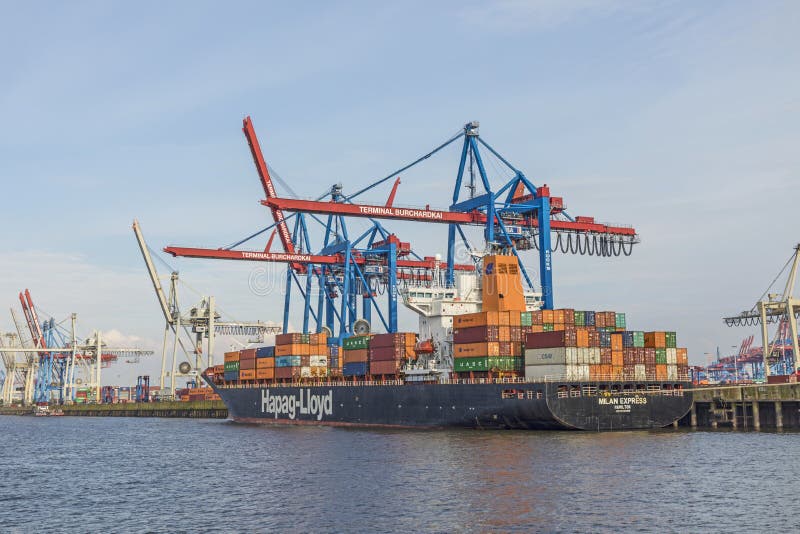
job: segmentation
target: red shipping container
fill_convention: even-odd
[[[601,347],[600,350],[600,361],[602,365],[612,365],[612,349],[609,347]]]
[[[254,360],[256,357],[256,349],[245,349],[240,351],[240,361],[245,360]]]
[[[254,358],[255,359],[240,360],[239,366],[239,370],[254,370],[256,367],[256,359]]]
[[[370,341],[370,347],[382,347],[399,346],[412,345],[416,343],[416,334],[412,333],[387,333],[385,334],[377,334],[372,337]]]
[[[645,359],[645,364],[649,366],[654,365],[655,365],[656,361],[655,354],[655,348],[646,348],[644,349]]]
[[[359,349],[357,350],[351,350],[343,351],[343,363],[362,362],[367,362],[368,360],[369,353],[368,349]]]
[[[275,341],[276,345],[283,345],[296,344],[303,343],[303,334],[299,333],[289,333],[285,334],[280,334],[276,335]]]
[[[372,347],[369,348],[369,361],[381,361],[400,360],[406,356],[406,347],[402,346],[394,346]]]
[[[275,367],[275,379],[287,379],[292,377],[292,367]]]
[[[572,347],[576,346],[576,331],[573,329],[566,329],[561,331],[530,333],[526,335],[525,348],[543,348],[566,347]]]
[[[453,341],[460,344],[465,343],[494,342],[500,341],[499,332],[501,327],[494,325],[490,326],[481,326],[465,328],[458,328],[453,330]]]
[[[395,375],[398,373],[400,366],[400,362],[393,360],[387,361],[378,361],[370,362],[370,375]]]

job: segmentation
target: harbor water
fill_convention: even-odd
[[[0,457],[0,523],[4,532],[135,532],[222,532],[289,531],[339,532],[482,531],[611,532],[623,529],[647,532],[696,532],[789,531],[795,529],[794,495],[800,468],[790,457],[799,436],[795,433],[666,430],[616,433],[445,431],[385,431],[314,427],[268,427],[241,425],[221,420],[125,418],[30,417],[0,416],[3,453]]]

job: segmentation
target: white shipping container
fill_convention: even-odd
[[[677,362],[677,349],[675,348],[667,348],[666,351],[666,361],[668,365],[671,364],[676,364]]]
[[[634,367],[634,378],[637,380],[647,380],[646,365],[642,364],[636,364]]]
[[[668,364],[667,367],[667,379],[670,380],[678,380],[678,374],[677,365],[675,364]],[[676,349],[671,349],[674,350]]]
[[[310,367],[327,367],[327,362],[328,358],[324,355],[311,355],[310,358]]]
[[[589,349],[589,365],[597,365],[601,364],[601,360],[600,349],[599,347],[594,347]]]
[[[578,354],[577,363],[581,365],[589,364],[589,348],[578,348],[577,350]]]
[[[575,347],[567,347],[566,350],[566,364],[578,364],[578,349]]]
[[[525,349],[525,365],[562,365],[567,363],[567,349],[563,347],[558,347],[554,348],[530,349]]]
[[[567,372],[567,365],[526,365],[525,370],[525,374],[526,378],[541,379],[548,377],[555,379],[560,379],[566,376]]]
[[[311,371],[311,367],[309,366],[302,366],[301,369],[300,376],[305,378],[309,378],[312,376]]]

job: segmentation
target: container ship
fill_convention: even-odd
[[[569,309],[540,309],[540,296],[523,290],[516,256],[484,256],[480,273],[459,275],[453,287],[404,288],[400,292],[404,305],[419,315],[419,333],[356,334],[339,340],[326,331],[311,334],[289,333],[276,336],[275,345],[225,353],[224,365],[207,368],[202,375],[228,407],[229,417],[243,423],[324,425],[423,428],[462,427],[488,429],[572,429],[598,431],[660,428],[671,424],[688,413],[692,402],[686,349],[678,348],[675,332],[626,330],[626,314],[609,311],[584,311]]]

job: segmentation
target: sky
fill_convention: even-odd
[[[137,218],[153,250],[172,244],[221,247],[263,228],[271,221],[241,128],[241,118],[251,115],[268,162],[300,198],[317,198],[337,182],[351,192],[398,169],[452,136],[468,121],[479,119],[481,136],[538,185],[547,183],[553,196],[563,196],[570,213],[635,226],[642,239],[631,257],[610,259],[556,254],[553,259],[555,306],[625,311],[634,330],[675,330],[696,365],[719,347],[725,355],[755,330],[726,328],[720,318],[752,307],[799,243],[795,204],[800,192],[800,35],[800,6],[797,2],[500,1],[492,2],[307,2],[300,5],[276,2],[1,2],[0,33],[0,171],[4,204],[0,216],[0,304],[18,309],[17,292],[29,287],[40,312],[63,321],[76,311],[82,335],[99,328],[111,342],[160,350],[163,320],[130,227]],[[211,293],[228,319],[281,321],[280,265],[265,268],[276,289],[266,295],[250,287],[262,264],[163,258],[180,273],[184,309]],[[396,205],[449,206],[458,160],[457,147],[402,175]],[[446,228],[386,223],[422,254],[445,253]],[[125,383],[144,373],[158,374],[159,355],[137,365],[119,364],[106,371],[104,383]],[[363,197],[365,201],[383,201],[389,185]],[[9,312],[0,313],[0,332],[13,330]],[[529,252],[522,260],[536,274],[537,259]],[[402,314],[401,327],[414,329],[413,316]],[[267,239],[261,236],[247,247],[262,250]]]

